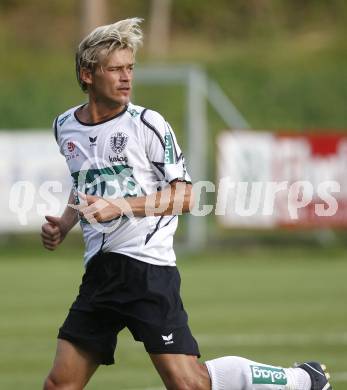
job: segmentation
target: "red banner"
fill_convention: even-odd
[[[227,205],[225,215],[221,212],[221,204],[217,204],[218,216],[223,225],[233,227],[258,227],[271,228],[280,226],[291,227],[347,227],[347,135],[343,134],[275,134],[268,132],[242,131],[231,131],[222,133],[218,141],[218,169],[220,182],[227,188],[234,188],[228,195],[219,194],[217,201],[221,199]],[[230,181],[226,187],[226,177]]]

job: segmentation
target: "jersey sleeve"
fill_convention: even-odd
[[[55,139],[58,145],[58,116],[56,117],[55,118],[53,122],[52,127],[54,134]]]
[[[170,183],[176,180],[183,181],[191,184],[191,179],[187,171],[184,156],[179,146],[175,135],[171,127],[159,113],[149,110],[144,110],[141,115],[141,120],[145,127],[146,153],[159,180],[163,180]]]
[[[72,115],[70,113],[66,114],[59,115],[54,119],[52,127],[55,139],[59,148],[60,153],[65,157],[64,150],[63,152],[61,137],[62,127],[67,118],[68,118]]]
[[[59,125],[58,120],[59,120],[59,116],[57,116],[54,120],[52,126],[53,131],[56,142],[59,148],[60,153],[64,156],[64,153],[62,151],[61,146],[60,144],[58,135],[59,129],[58,130]]]

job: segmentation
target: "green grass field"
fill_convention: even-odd
[[[319,248],[267,248],[227,249],[188,256],[181,255],[179,261],[182,278],[182,293],[193,333],[199,342],[203,360],[225,355],[241,355],[261,362],[289,366],[294,362],[312,359],[320,359],[326,362],[333,378],[334,390],[345,390],[347,385],[347,311],[346,307],[347,287],[346,278],[347,266],[345,249]],[[52,361],[55,349],[57,328],[64,319],[70,304],[75,296],[83,269],[79,258],[81,254],[79,248],[68,246],[53,253],[45,252],[35,245],[30,251],[18,244],[18,248],[9,250],[5,245],[1,248],[0,297],[1,316],[0,327],[0,390],[39,389]],[[102,389],[161,389],[161,383],[140,343],[135,343],[127,330],[120,334],[115,366],[101,367],[87,388],[91,390]]]

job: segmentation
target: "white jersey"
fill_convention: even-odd
[[[58,116],[54,123],[55,136],[61,152],[64,155],[73,180],[73,186],[78,191],[107,198],[117,198],[133,196],[145,196],[160,190],[169,183],[176,180],[190,182],[191,180],[186,170],[184,158],[170,126],[159,113],[130,103],[122,112],[110,119],[94,124],[82,123],[75,114],[79,106],[75,107]],[[176,258],[173,248],[173,236],[176,230],[178,221],[177,214],[168,216],[123,217],[110,222],[94,225],[82,219],[80,223],[85,241],[85,264],[99,251],[120,253],[151,264],[174,266]]]

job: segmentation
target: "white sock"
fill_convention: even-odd
[[[228,356],[205,362],[212,382],[212,390],[311,390],[311,381],[307,372],[299,368],[294,368],[282,369],[284,368],[259,363],[243,358],[235,356]]]
[[[310,390],[311,388],[311,380],[309,374],[304,370],[300,368],[285,368],[284,370],[287,377],[287,380],[288,384],[286,390]]]

